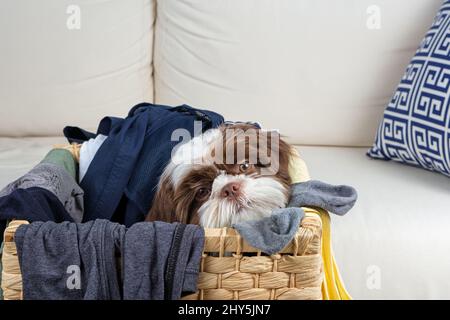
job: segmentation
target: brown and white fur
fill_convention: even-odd
[[[262,136],[266,132],[246,124],[224,125],[216,129],[212,129],[184,144],[176,150],[161,177],[156,195],[146,221],[158,221],[190,223],[212,228],[228,227],[235,223],[250,220],[254,220],[269,216],[274,209],[285,207],[289,196],[289,186],[291,182],[288,169],[291,152],[291,147],[276,134],[277,142],[274,147],[271,143],[274,139],[273,135],[263,141]],[[251,130],[258,138],[256,142],[243,134]],[[216,161],[215,156],[223,152],[223,158],[228,161]],[[238,149],[243,143],[245,147],[245,152],[239,154]],[[259,152],[264,145],[268,146],[264,152]],[[256,151],[257,157],[250,160]]]

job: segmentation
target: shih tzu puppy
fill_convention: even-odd
[[[165,169],[160,179],[157,192],[146,220],[198,224],[207,228],[229,227],[236,223],[248,220],[254,220],[270,216],[274,209],[285,207],[289,197],[289,187],[291,182],[289,174],[289,160],[291,156],[291,146],[282,140],[277,132],[263,130],[247,124],[232,124],[209,130],[177,148],[173,151],[171,161]]]

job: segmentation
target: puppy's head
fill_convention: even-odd
[[[270,215],[273,209],[284,207],[288,201],[290,180],[288,169],[291,152],[291,147],[279,137],[277,132],[269,132],[258,129],[252,125],[224,125],[216,129],[212,129],[182,145],[173,153],[171,161],[166,168],[160,180],[157,192],[147,219],[148,221],[160,220],[170,222],[176,221],[184,223],[200,224],[204,227],[225,227],[241,221],[258,219]]]

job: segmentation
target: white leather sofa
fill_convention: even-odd
[[[371,160],[364,155],[372,142],[384,109],[404,70],[439,7],[441,0],[198,0],[187,0],[31,1],[3,0],[0,6],[0,188],[24,173],[37,163],[54,143],[64,142],[61,128],[70,124],[93,130],[104,115],[125,116],[129,108],[142,101],[174,105],[184,103],[220,112],[229,120],[254,120],[269,128],[276,128],[298,147],[309,168],[312,177],[329,183],[354,185],[359,193],[359,200],[353,210],[344,217],[332,217],[333,244],[337,261],[349,292],[357,299],[449,299],[450,241],[450,180],[442,175],[389,162]]]

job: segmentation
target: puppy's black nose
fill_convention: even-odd
[[[231,198],[236,198],[240,196],[241,192],[241,183],[237,182],[231,182],[224,186],[221,191],[221,197],[226,198],[230,197]]]

